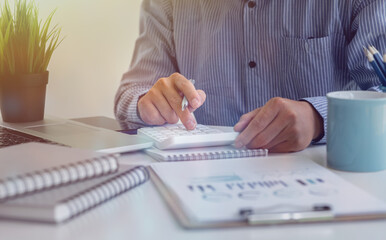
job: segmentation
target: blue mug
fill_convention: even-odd
[[[345,171],[358,172],[369,172],[378,171],[386,169],[386,93],[366,91],[341,91],[327,93],[328,107],[327,134],[327,162],[328,166],[334,169]]]

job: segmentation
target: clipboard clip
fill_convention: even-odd
[[[274,212],[265,212],[260,209],[244,208],[239,210],[239,215],[247,220],[248,224],[252,225],[265,224],[270,224],[291,223],[302,222],[325,221],[334,219],[334,214],[330,205],[324,204],[315,204],[310,208],[299,210],[292,211]]]

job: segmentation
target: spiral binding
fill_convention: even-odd
[[[268,154],[268,150],[266,149],[235,149],[237,150],[232,150],[220,151],[205,153],[196,153],[182,154],[178,154],[168,155],[167,157],[167,161],[182,161],[203,160],[223,159],[230,158],[241,158],[248,157],[267,156]]]
[[[20,195],[54,187],[61,185],[83,180],[94,177],[107,174],[118,170],[118,162],[117,155],[112,154],[94,158],[68,165],[64,165],[57,167],[34,172],[27,174],[8,178],[4,180],[0,180],[0,201]]]
[[[96,206],[101,204],[106,201],[131,189],[145,182],[149,179],[149,173],[147,169],[143,166],[138,166],[115,177],[97,185],[90,189],[86,191],[80,193],[70,198],[62,200],[60,205],[67,207],[69,211],[67,216],[63,217],[63,221],[73,217],[74,217]]]

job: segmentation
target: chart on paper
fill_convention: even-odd
[[[353,212],[366,214],[381,210],[386,211],[385,203],[371,196],[343,180],[331,172],[309,160],[300,159],[296,160],[290,159],[275,160],[269,159],[236,159],[224,161],[209,161],[191,162],[182,164],[174,163],[151,165],[154,171],[179,200],[186,215],[192,220],[200,222],[235,221],[242,221],[244,217],[240,215],[240,209],[251,208],[263,213],[270,212],[302,211],[316,205],[326,205],[331,207],[336,215],[349,215]],[[369,203],[364,206],[363,202]]]

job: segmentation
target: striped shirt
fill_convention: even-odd
[[[144,124],[137,114],[137,98],[146,93],[159,78],[168,76],[175,72],[179,72],[187,78],[196,80],[195,88],[204,90],[207,95],[206,103],[195,111],[195,117],[200,124],[233,126],[239,119],[241,115],[262,106],[271,98],[278,97],[309,101],[323,118],[326,134],[327,106],[326,93],[337,90],[364,89],[375,89],[380,83],[365,57],[362,50],[363,46],[373,45],[381,52],[386,53],[386,0],[380,0],[191,0],[144,0],[141,7],[140,32],[129,71],[124,74],[115,98],[115,113],[117,118],[123,125],[131,123]],[[325,135],[319,142],[325,142]]]

